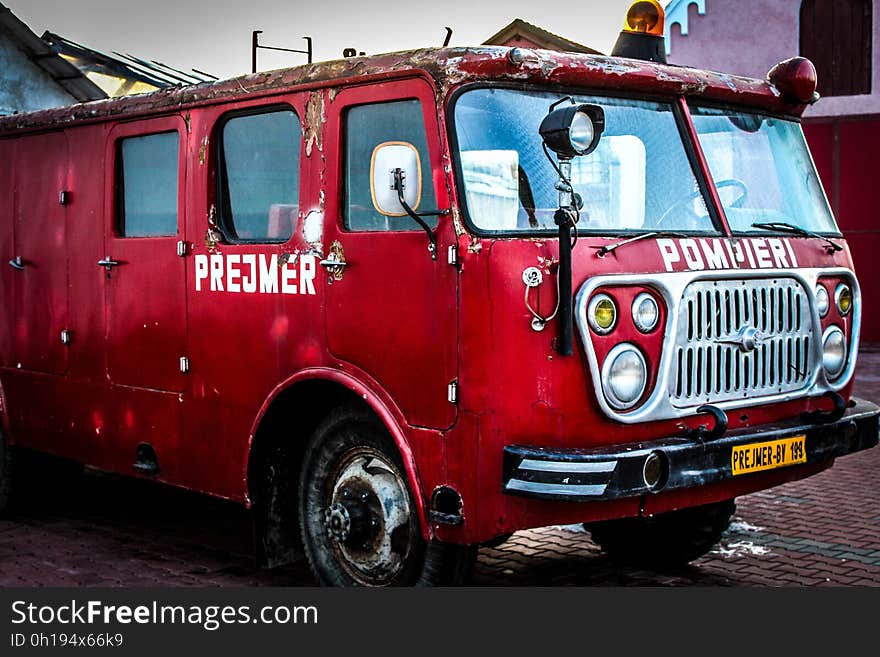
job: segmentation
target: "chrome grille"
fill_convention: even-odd
[[[803,286],[792,278],[702,281],[692,283],[686,287],[682,297],[672,363],[673,375],[670,379],[669,395],[673,405],[680,408],[705,403],[766,396],[802,390],[811,382],[814,368],[811,300]]]

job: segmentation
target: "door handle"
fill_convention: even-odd
[[[328,284],[335,280],[342,280],[344,271],[347,266],[345,259],[344,251],[341,243],[336,239],[331,245],[327,254],[327,257],[319,261],[319,264],[327,270],[329,275]]]
[[[108,274],[114,266],[118,266],[123,263],[113,260],[109,256],[105,256],[105,258],[98,261],[97,264],[107,270]]]
[[[25,267],[21,257],[17,256],[13,259],[8,261],[8,264],[15,269],[20,271],[24,270]]]
[[[333,268],[339,268],[341,269],[347,266],[347,262],[343,260],[331,259],[324,259],[319,262],[320,265],[328,269]]]

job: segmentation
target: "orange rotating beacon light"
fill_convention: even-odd
[[[666,54],[664,34],[665,12],[661,5],[655,0],[639,0],[631,5],[626,16],[623,29],[612,51],[612,56],[623,57],[666,63]]]

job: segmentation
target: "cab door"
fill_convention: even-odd
[[[114,384],[158,391],[182,392],[185,385],[186,328],[185,259],[177,248],[183,240],[185,175],[186,126],[181,116],[119,124],[110,133],[107,158],[110,167],[105,245],[105,257],[95,263],[96,274],[105,278],[106,310],[106,370],[109,381]]]
[[[327,194],[324,252],[327,340],[332,355],[361,369],[392,397],[412,426],[446,429],[455,423],[456,415],[453,393],[457,374],[457,268],[449,264],[448,249],[455,241],[450,216],[426,216],[424,220],[436,230],[438,259],[431,259],[426,233],[408,216],[384,216],[375,207],[370,185],[375,148],[388,142],[408,143],[418,151],[421,170],[421,194],[415,211],[426,212],[449,209],[449,199],[443,167],[433,88],[421,78],[344,89],[329,103],[325,144],[327,161],[339,163],[337,186]],[[344,260],[345,267],[333,266],[332,260]]]

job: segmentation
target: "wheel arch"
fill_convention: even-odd
[[[329,368],[316,368],[302,371],[284,381],[275,388],[263,404],[251,428],[246,467],[246,485],[248,504],[257,504],[261,501],[260,490],[262,468],[276,448],[293,447],[294,457],[300,462],[308,440],[320,421],[334,408],[344,404],[359,405],[373,414],[383,425],[396,446],[404,466],[406,477],[414,499],[422,535],[426,539],[431,538],[430,526],[427,520],[426,505],[413,452],[403,430],[404,418],[391,400],[384,399],[374,386],[364,382],[349,373]],[[280,428],[292,424],[297,428],[293,432]]]

